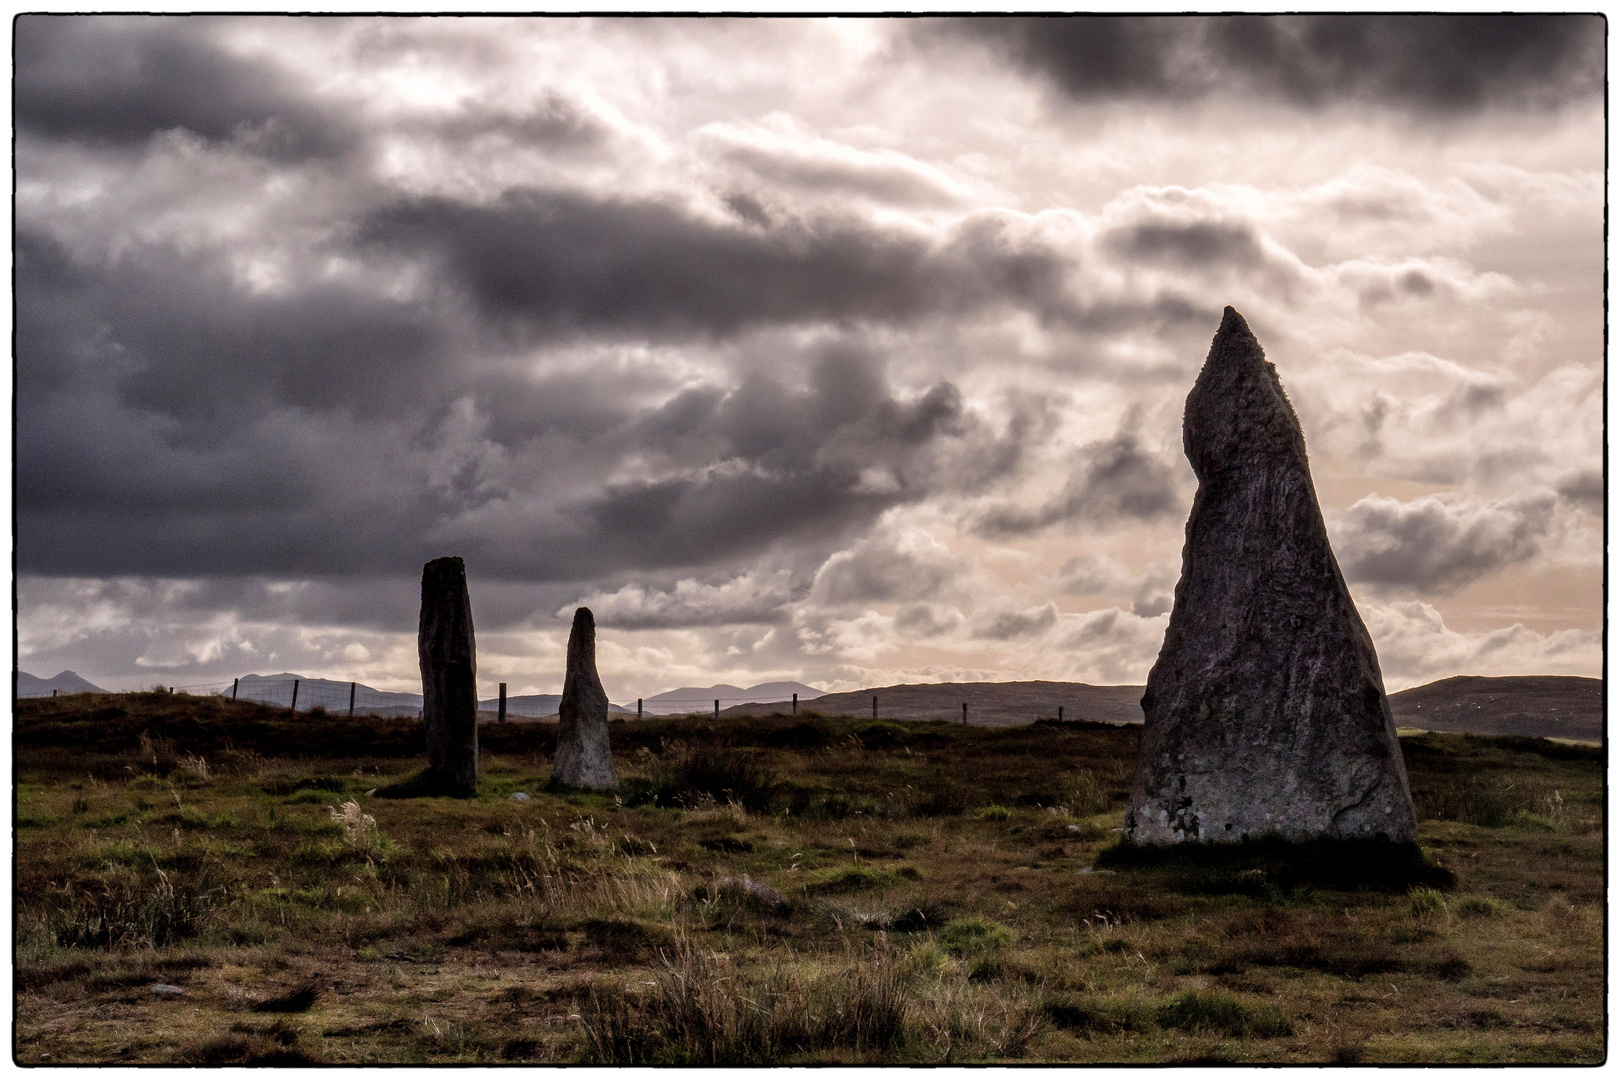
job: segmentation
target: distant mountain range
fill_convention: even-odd
[[[742,703],[788,702],[796,692],[802,701],[822,696],[825,692],[799,682],[775,682],[744,688],[723,684],[710,687],[684,687],[644,700],[644,712],[650,716],[711,711],[714,699],[720,699],[722,709]],[[320,706],[331,712],[347,712],[351,683],[322,679],[312,679],[291,672],[268,676],[246,675],[237,680],[237,698],[284,707],[292,705],[293,683],[298,682],[297,707],[301,710]],[[421,694],[381,691],[359,683],[354,684],[356,712],[383,715],[419,715],[422,704]],[[556,716],[561,700],[560,694],[510,695],[507,700],[508,715],[535,718]],[[499,697],[480,699],[478,706],[480,713],[498,714]],[[627,705],[609,703],[609,715],[635,715],[634,702]]]
[[[292,705],[293,683],[298,682],[297,707],[301,710],[320,706],[331,712],[348,712],[351,683],[320,679],[308,679],[292,672],[269,676],[250,675],[241,677],[237,684],[237,699],[257,701],[278,706]],[[422,707],[422,695],[415,693],[381,691],[362,684],[354,683],[355,712],[363,714],[418,716]],[[545,717],[557,714],[561,695],[521,695],[507,697],[508,716]],[[499,698],[494,697],[478,701],[479,712],[498,715]],[[608,713],[634,715],[634,709],[610,704]]]
[[[642,702],[645,713],[656,715],[670,715],[712,711],[714,702],[718,699],[722,711],[743,704],[767,704],[791,701],[795,693],[801,702],[823,697],[826,692],[799,682],[778,681],[742,688],[728,684],[718,684],[707,687],[682,687],[647,698]]]
[[[1558,676],[1455,677],[1389,695],[1391,710],[1398,728],[1485,735],[1520,735],[1601,743],[1603,736],[1603,683],[1600,679]],[[1066,720],[1081,719],[1119,724],[1143,722],[1140,700],[1145,688],[1140,685],[1099,686],[1056,682],[900,684],[818,697],[812,708],[822,714],[872,717],[873,699],[877,699],[877,718],[960,720],[962,703],[968,704],[968,722],[980,726],[1008,726],[1056,717],[1061,706]],[[725,716],[770,715],[784,710],[741,704],[721,713]]]
[[[71,670],[65,670],[48,679],[43,679],[21,671],[17,671],[16,694],[19,698],[52,696],[54,691],[61,694],[82,693],[104,693],[105,691],[84,679]]]
[[[832,694],[799,682],[773,682],[742,688],[727,684],[679,688],[644,700],[646,715],[709,713],[718,698],[724,718],[781,713],[794,694],[822,714],[870,717],[875,696],[878,718],[961,720],[961,703],[968,703],[968,722],[982,726],[1008,726],[1057,717],[1060,706],[1066,719],[1141,724],[1141,685],[1097,686],[1080,683],[1039,682],[906,684]],[[1397,727],[1485,735],[1521,735],[1599,742],[1603,739],[1603,683],[1599,679],[1558,676],[1455,677],[1389,695]],[[237,680],[237,698],[285,707],[292,703],[293,683],[298,682],[297,708],[348,712],[351,683],[283,673],[269,676],[247,675]],[[422,711],[420,694],[382,691],[354,683],[355,713],[416,716]],[[68,670],[46,680],[19,670],[16,695],[21,698],[105,691]],[[523,695],[508,698],[508,716],[528,718],[554,717],[561,695]],[[498,709],[497,697],[479,701],[480,714],[492,720]],[[634,716],[633,706],[610,705],[610,715]]]

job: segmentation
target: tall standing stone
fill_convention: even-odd
[[[1186,528],[1182,570],[1166,635],[1142,701],[1146,721],[1126,821],[1126,838],[1139,843],[1231,842],[1271,835],[1292,840],[1383,837],[1405,841],[1415,836],[1416,814],[1373,643],[1352,602],[1328,539],[1310,475],[1303,433],[1275,372],[1243,318],[1228,306],[1203,368],[1185,404],[1184,449],[1200,484]]]
[[[575,788],[612,789],[619,785],[611,756],[607,723],[609,702],[596,668],[594,616],[588,608],[581,607],[576,610],[567,647],[565,679],[559,710],[559,731],[553,774],[555,783]]]
[[[474,630],[464,564],[460,557],[446,557],[427,562],[423,572],[419,630],[419,660],[423,684],[423,716],[426,733],[429,768],[421,786],[427,791],[464,796],[475,794],[478,768],[476,669]]]

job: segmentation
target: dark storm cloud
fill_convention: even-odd
[[[912,638],[933,638],[956,630],[963,624],[963,617],[957,608],[922,603],[899,606],[894,617],[894,625],[897,632]]]
[[[876,358],[856,347],[831,348],[810,363],[804,388],[759,373],[732,387],[695,385],[648,406],[645,371],[524,374],[483,368],[451,351],[458,339],[442,309],[385,301],[332,284],[270,296],[242,293],[218,264],[140,248],[114,268],[79,264],[53,243],[25,230],[19,234],[18,558],[24,570],[58,574],[394,574],[453,548],[490,575],[550,581],[587,580],[630,571],[704,566],[783,545],[825,546],[895,505],[988,482],[1020,461],[1027,424],[991,432],[947,382],[907,395],[892,390]],[[646,479],[606,483],[632,457]]]
[[[315,274],[266,292],[240,286],[228,255],[140,243],[111,261],[80,258],[28,225],[17,231],[19,558],[32,571],[58,573],[385,573],[443,552],[425,538],[477,532],[467,514],[483,514],[493,533],[464,542],[501,573],[571,578],[619,568],[693,566],[801,535],[819,545],[890,507],[942,490],[971,490],[1016,468],[1032,430],[1023,411],[998,435],[969,420],[957,388],[943,382],[916,396],[893,397],[870,357],[830,353],[811,367],[808,391],[764,377],[679,390],[655,370],[534,372],[532,365],[489,366],[478,359],[493,335],[478,318],[555,321],[604,335],[716,332],[785,321],[915,317],[1005,299],[1095,329],[1190,317],[1174,299],[1075,308],[1062,294],[1063,261],[1042,246],[1007,240],[999,217],[971,218],[942,246],[856,227],[791,225],[760,235],[710,223],[663,205],[525,192],[486,209],[439,202],[380,212],[366,230],[370,243],[438,250],[479,305],[469,310],[454,287],[423,299],[392,299]],[[462,401],[480,421],[469,459],[442,482],[429,482],[442,427]],[[658,465],[648,479],[602,486],[628,455],[647,455]],[[523,454],[561,437],[542,477]],[[353,258],[340,238],[308,256]],[[957,456],[935,452],[950,442],[969,448]]]
[[[758,375],[717,401],[697,425],[715,441],[714,465],[651,481],[608,485],[600,494],[566,509],[563,516],[579,525],[580,536],[559,536],[548,542],[555,573],[583,577],[634,567],[652,569],[719,563],[781,543],[825,544],[869,523],[887,508],[919,500],[938,491],[985,484],[992,478],[986,464],[1009,460],[999,444],[1004,440],[965,412],[957,388],[944,382],[912,398],[895,398],[870,359],[836,351],[818,361],[807,389],[793,390]]]
[[[1602,514],[1605,503],[1605,483],[1602,471],[1597,469],[1584,469],[1567,475],[1557,486],[1558,495],[1570,504],[1596,514]]]
[[[423,124],[425,128],[449,140],[471,143],[496,136],[514,145],[559,150],[581,151],[602,147],[610,140],[610,132],[602,122],[565,97],[551,93],[529,109],[519,112],[466,108],[452,116]]]
[[[793,323],[900,321],[1010,302],[1052,319],[1136,318],[1135,312],[1078,310],[1064,292],[1069,263],[1043,244],[1009,236],[1007,215],[971,215],[942,243],[847,221],[739,228],[664,203],[520,190],[481,207],[442,200],[395,203],[325,232],[274,290],[243,286],[230,250],[135,242],[112,259],[73,253],[39,226],[18,229],[18,561],[28,571],[59,574],[394,574],[455,546],[489,573],[554,581],[707,564],[783,544],[828,544],[890,507],[948,488],[971,489],[1017,466],[1027,432],[1019,417],[1000,435],[968,415],[956,387],[943,382],[913,395],[892,392],[875,360],[857,350],[832,351],[810,366],[807,389],[757,374],[730,385],[671,386],[656,370],[549,371],[481,358],[504,349],[513,329],[651,340]],[[174,125],[216,140],[268,125],[315,147],[325,126],[264,67],[222,53],[203,20],[28,20],[19,31],[19,119],[27,131],[58,138],[131,145]],[[440,126],[469,139],[493,133],[567,145],[598,138],[588,118],[557,98],[531,114],[469,113]],[[393,298],[368,290],[365,274],[336,278],[309,270],[324,260],[389,262],[403,254],[447,271],[427,297]],[[606,483],[632,457],[643,479]]]
[[[1264,259],[1258,235],[1251,226],[1204,222],[1176,224],[1154,222],[1120,228],[1106,235],[1103,242],[1114,253],[1129,260],[1189,267],[1200,267],[1223,264],[1246,269],[1258,266]]]
[[[1179,566],[1170,562],[1156,562],[1148,565],[1133,592],[1131,613],[1142,618],[1151,618],[1168,612],[1173,608],[1174,590],[1179,578]]]
[[[1005,641],[1041,633],[1055,625],[1059,613],[1055,603],[1049,602],[1044,605],[1019,611],[1003,610],[988,612],[975,621],[973,628],[974,636],[983,639]]]
[[[1503,568],[1528,560],[1539,553],[1552,526],[1550,518],[1556,502],[1551,493],[1483,503],[1431,495],[1407,503],[1376,495],[1365,497],[1333,519],[1333,548],[1347,581],[1444,595]]]
[[[1453,115],[1488,108],[1556,107],[1579,99],[1597,100],[1604,79],[1604,20],[1594,15],[1353,15],[1091,16],[971,19],[924,25],[923,38],[969,38],[987,44],[1018,65],[1050,79],[1063,93],[1077,100],[1122,99],[1187,101],[1218,93],[1262,97],[1310,110],[1348,101],[1386,106],[1418,114]]]
[[[377,483],[389,470],[386,455],[408,450],[404,436],[389,426],[404,417],[419,425],[443,385],[442,335],[426,311],[339,286],[325,286],[281,296],[250,294],[234,287],[224,262],[150,246],[133,250],[116,264],[75,262],[60,246],[26,227],[17,231],[17,499],[24,564],[71,573],[107,561],[89,552],[129,549],[103,568],[115,573],[204,570],[221,560],[239,569],[320,568],[320,558],[293,555],[311,545],[290,538],[327,498],[337,521],[357,516],[355,542],[373,529],[377,503],[416,503],[409,483]],[[143,542],[165,550],[165,539],[206,534],[221,551],[188,568],[183,560],[199,554],[186,543],[154,561],[136,553]],[[225,545],[227,519],[247,532]],[[267,545],[283,554],[255,568]],[[123,520],[102,536],[91,522]]]
[[[597,199],[574,191],[510,191],[490,205],[477,205],[435,198],[397,204],[370,214],[359,232],[363,248],[425,258],[468,295],[486,316],[542,336],[584,331],[630,335],[723,335],[763,324],[913,320],[937,312],[959,312],[1001,303],[1023,306],[1050,320],[1079,317],[1063,286],[1068,261],[1047,247],[1011,243],[998,218],[971,217],[944,246],[850,222],[785,222],[768,228],[743,228],[702,218],[660,201]]]
[[[1073,472],[1059,495],[1040,507],[1028,508],[1009,505],[995,506],[979,515],[971,524],[973,531],[985,537],[1004,538],[1032,534],[1055,526],[1086,522],[1105,525],[1125,520],[1152,522],[1174,514],[1180,505],[1179,487],[1171,467],[1143,448],[1129,421],[1124,429],[1112,438],[1083,447],[1078,456],[1087,464]]]
[[[446,358],[446,330],[434,311],[422,305],[386,299],[352,286],[324,283],[280,293],[255,293],[238,286],[225,256],[187,254],[159,245],[142,246],[109,263],[77,263],[55,240],[22,226],[16,240],[20,396],[26,400],[39,393],[106,385],[113,374],[126,402],[192,423],[226,412],[258,413],[277,403],[310,409],[343,408],[363,416],[395,411],[437,379]]]
[[[19,131],[37,136],[115,146],[135,146],[158,132],[181,128],[213,142],[232,142],[246,150],[277,159],[293,160],[341,154],[353,144],[357,134],[334,110],[305,99],[272,65],[230,54],[209,36],[225,23],[208,17],[86,16],[23,15],[14,21],[14,109]]]
[[[738,218],[747,223],[764,228],[772,224],[772,216],[765,206],[760,200],[745,192],[739,192],[729,195],[723,200],[726,206],[736,214]]]

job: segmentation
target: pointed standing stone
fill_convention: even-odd
[[[554,764],[554,781],[569,788],[616,789],[618,781],[611,757],[607,723],[609,702],[596,669],[594,616],[588,608],[581,607],[576,610],[567,647],[565,680],[559,710],[559,732]]]
[[[1182,570],[1166,635],[1142,700],[1145,717],[1139,759],[1126,816],[1126,837],[1136,843],[1226,842],[1274,834],[1289,839],[1386,837],[1404,842],[1415,836],[1416,819],[1403,761],[1374,649],[1332,553],[1310,475],[1303,433],[1275,372],[1241,315],[1228,306],[1203,368],[1185,404],[1184,448],[1200,484],[1186,528]]]
[[[422,785],[424,791],[471,797],[476,792],[478,759],[474,629],[463,560],[458,557],[444,557],[427,563],[423,572],[419,630],[419,660],[423,683],[423,718],[426,731],[429,768]]]

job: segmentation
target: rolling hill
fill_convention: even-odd
[[[800,707],[825,714],[871,717],[873,696],[877,697],[879,719],[960,721],[963,702],[968,704],[968,723],[986,727],[1012,726],[1057,717],[1060,705],[1065,718],[1121,724],[1142,722],[1140,685],[1097,686],[1083,683],[1033,681],[893,685],[831,694],[797,682],[777,682],[742,688],[726,685],[680,688],[645,700],[646,714],[708,713],[719,697],[724,718],[785,713],[792,694],[799,693]],[[1479,735],[1517,735],[1597,742],[1603,739],[1603,680],[1568,676],[1457,676],[1389,695],[1397,727]],[[270,676],[246,675],[239,680],[238,697],[284,707],[291,702],[293,681],[299,681],[299,710],[322,706],[333,713],[347,712],[351,684],[284,673]],[[418,716],[421,708],[421,695],[355,686],[356,712],[381,715]],[[17,672],[17,697],[49,697],[53,688],[61,693],[106,692],[68,670],[46,680],[21,671]],[[525,720],[556,718],[560,695],[523,695],[508,698],[508,717]],[[479,700],[480,719],[493,720],[498,712],[497,697]],[[635,716],[634,704],[610,706],[610,716]]]
[[[1602,740],[1603,684],[1599,679],[1557,676],[1455,677],[1389,695],[1397,727],[1482,735],[1521,735],[1595,742]],[[821,696],[810,707],[819,713],[871,717],[873,696],[878,698],[877,718],[961,720],[961,703],[967,702],[969,724],[995,727],[1029,723],[1038,718],[1056,718],[1059,705],[1064,707],[1064,718],[1117,723],[1141,723],[1141,685],[1099,686],[1059,682],[898,684]],[[722,716],[766,715],[783,711],[780,705],[745,704],[722,710]]]
[[[1599,742],[1603,739],[1603,683],[1600,679],[1560,676],[1516,676],[1504,677],[1456,676],[1394,694],[1389,700],[1398,727],[1484,735],[1520,735]]]
[[[71,670],[65,670],[48,679],[44,679],[19,670],[16,674],[16,696],[20,698],[27,697],[48,697],[55,691],[63,694],[80,693],[104,693],[105,691],[84,679]]]
[[[646,698],[643,704],[645,713],[655,715],[668,715],[709,712],[714,701],[719,700],[722,712],[738,707],[790,702],[795,693],[801,702],[822,698],[826,692],[799,682],[779,681],[759,684],[746,688],[723,684],[706,687],[683,687]]]
[[[298,707],[303,710],[320,706],[334,712],[347,712],[351,683],[322,679],[310,679],[290,672],[272,676],[247,675],[239,678],[237,696],[241,699],[283,706],[291,704],[294,681],[298,682]],[[354,684],[355,712],[388,716],[417,716],[421,713],[422,697],[419,693],[380,691],[363,684]],[[508,697],[508,717],[539,718],[557,715],[561,695],[521,695]],[[493,720],[498,714],[498,696],[478,701],[478,711]],[[610,704],[610,715],[634,715],[634,710]]]
[[[809,707],[820,713],[871,717],[873,696],[878,698],[877,716],[881,719],[936,719],[961,721],[963,702],[968,704],[968,723],[979,726],[999,727],[1030,723],[1040,718],[1056,718],[1061,706],[1066,720],[1082,719],[1116,723],[1141,723],[1141,686],[1096,686],[1080,683],[1032,681],[1008,682],[906,684],[826,694],[807,704],[801,697],[801,708]],[[742,705],[722,712],[722,716],[767,714],[782,711],[781,706]]]

